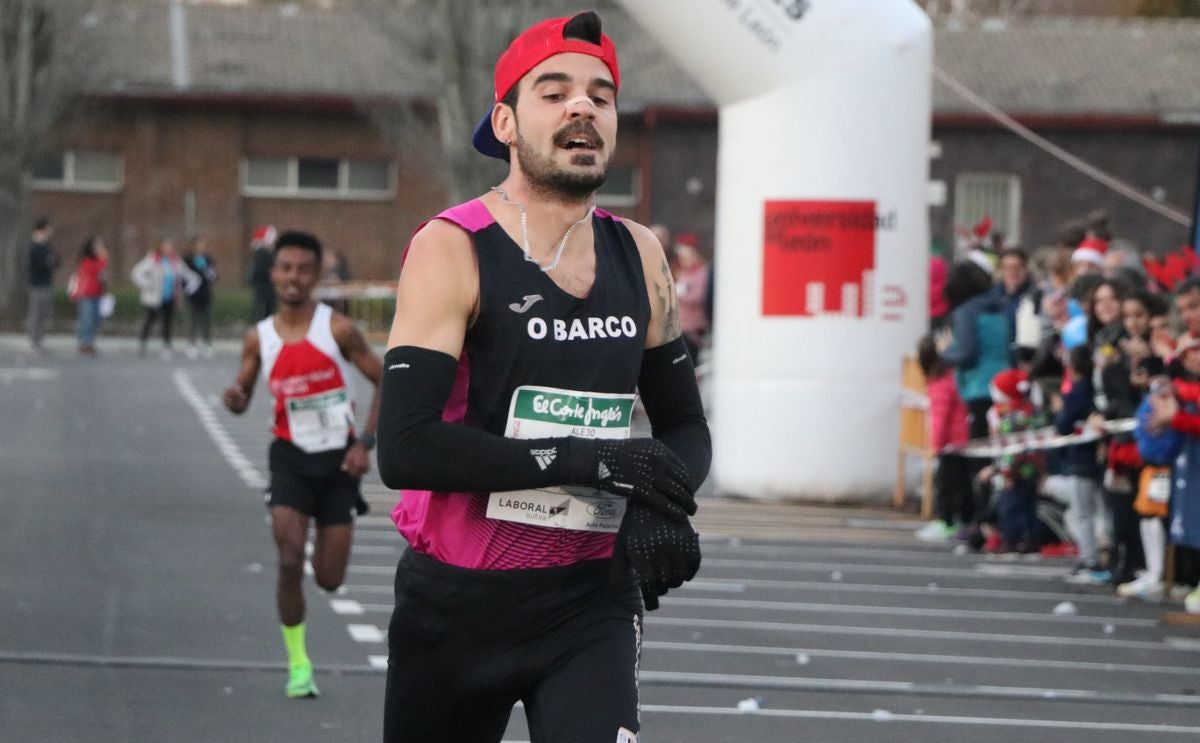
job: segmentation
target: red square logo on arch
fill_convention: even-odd
[[[811,316],[834,315],[860,318],[872,316],[875,262],[876,204],[870,201],[769,200],[764,202],[764,243],[762,312],[763,316]]]

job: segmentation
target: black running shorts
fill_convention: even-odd
[[[352,523],[356,513],[355,507],[360,493],[360,478],[354,477],[340,469],[346,450],[340,449],[312,454],[303,451],[290,442],[275,438],[269,449],[270,484],[267,493],[267,506],[287,506],[315,518],[319,526]]]
[[[384,743],[499,743],[516,702],[523,701],[532,743],[634,743],[639,729],[637,671],[640,651],[642,603],[633,575],[619,586],[610,585],[607,559],[558,568],[494,571],[456,568],[409,549],[399,561],[395,581],[395,607],[388,632],[389,652],[384,731]]]

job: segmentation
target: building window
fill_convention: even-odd
[[[62,152],[43,152],[35,154],[32,163],[33,188],[43,190],[67,190],[113,192],[121,189],[123,177],[122,157],[118,154],[92,151],[66,151]]]
[[[248,196],[314,198],[387,199],[393,195],[395,178],[392,166],[389,162],[325,158],[247,158],[242,165],[243,193]]]
[[[1021,241],[1020,228],[1021,196],[1020,181],[1017,175],[997,173],[963,173],[956,178],[954,197],[954,221],[956,230],[969,230],[986,217],[992,220],[992,232],[1001,232],[1005,237],[1005,243],[1014,244]]]
[[[598,190],[596,196],[596,205],[603,207],[626,207],[638,205],[638,199],[639,172],[635,165],[622,165],[614,163],[611,166],[604,183]]]

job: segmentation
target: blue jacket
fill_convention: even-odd
[[[1149,465],[1168,466],[1174,463],[1181,451],[1184,443],[1184,435],[1170,428],[1157,434],[1151,431],[1148,424],[1151,410],[1150,397],[1146,394],[1136,412],[1137,425],[1134,431],[1134,437],[1142,460]]]
[[[1004,301],[993,293],[988,292],[973,297],[954,309],[949,316],[954,342],[942,355],[943,362],[954,368],[960,396],[964,400],[990,399],[989,385],[995,374],[1010,367],[1009,348],[1012,338]]]
[[[1084,421],[1094,410],[1094,390],[1090,380],[1078,379],[1073,382],[1070,391],[1063,399],[1063,408],[1054,416],[1054,427],[1059,435],[1073,434],[1076,424]],[[1058,470],[1061,474],[1100,478],[1104,470],[1097,459],[1097,443],[1089,442],[1063,448],[1058,459]]]

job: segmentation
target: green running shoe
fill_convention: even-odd
[[[315,684],[313,676],[313,670],[311,664],[302,664],[290,666],[289,680],[286,687],[286,697],[291,698],[302,698],[315,697],[319,696],[319,690]]]

